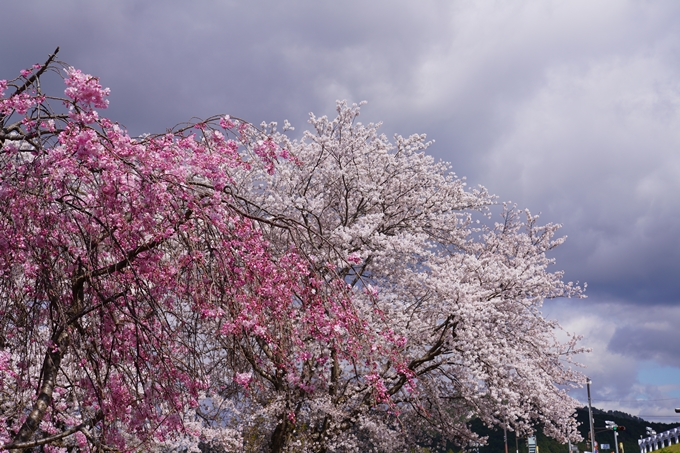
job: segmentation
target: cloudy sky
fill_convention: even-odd
[[[455,171],[472,185],[483,184],[493,193],[541,215],[542,221],[560,223],[569,239],[554,256],[566,279],[588,283],[588,299],[547,302],[546,313],[560,320],[567,330],[583,335],[582,344],[593,351],[581,359],[591,380],[595,407],[617,409],[660,421],[680,421],[672,411],[680,403],[680,173],[680,2],[673,0],[529,0],[499,1],[417,0],[338,0],[92,1],[63,0],[56,2],[27,0],[3,2],[0,32],[0,78],[13,78],[21,69],[42,61],[59,45],[61,60],[99,77],[112,91],[109,116],[125,125],[132,134],[160,131],[191,118],[226,112],[253,122],[290,120],[301,132],[309,112],[332,115],[336,99],[370,102],[362,111],[363,122],[383,121],[386,134],[425,133],[436,142],[430,152],[454,164]],[[574,395],[584,401],[584,391]]]

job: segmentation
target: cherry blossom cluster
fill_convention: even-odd
[[[64,94],[75,103],[82,108],[97,108],[104,109],[108,107],[109,102],[106,98],[110,95],[110,89],[101,87],[98,78],[92,76],[88,74],[83,74],[80,70],[70,67],[66,69],[67,78],[63,79],[67,87]]]

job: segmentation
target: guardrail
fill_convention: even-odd
[[[639,439],[638,442],[640,449],[640,453],[648,453],[680,442],[680,426],[664,432],[652,435],[646,438]]]

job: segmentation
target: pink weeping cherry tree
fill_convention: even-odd
[[[98,79],[56,61],[56,51],[46,62],[22,71],[20,76],[0,83],[0,451],[133,451],[172,448],[173,442],[203,439],[217,429],[225,445],[242,449],[249,401],[258,399],[259,383],[251,382],[254,373],[275,383],[283,380],[304,387],[300,362],[310,354],[308,341],[344,343],[343,357],[368,357],[359,338],[369,339],[341,279],[326,279],[312,268],[292,240],[285,249],[271,250],[259,224],[284,230],[289,226],[245,213],[233,190],[233,172],[259,169],[269,174],[275,161],[289,157],[265,132],[228,117],[216,117],[159,135],[133,139],[120,126],[98,114],[107,107],[109,90],[102,88]],[[41,80],[48,76],[63,77],[66,89],[61,97],[42,92]],[[291,408],[281,407],[270,416],[293,423]],[[273,447],[282,449],[284,437],[280,436]]]
[[[493,228],[475,221],[497,202],[484,189],[470,190],[443,165],[422,152],[429,146],[423,136],[397,137],[395,145],[377,132],[378,126],[358,123],[359,107],[339,103],[337,119],[311,117],[312,128],[299,140],[290,139],[273,124],[258,127],[224,115],[176,127],[163,134],[131,138],[120,125],[100,115],[109,93],[96,78],[57,61],[55,52],[47,61],[22,71],[18,78],[0,81],[0,451],[387,452],[415,451],[437,439],[463,445],[481,440],[467,425],[473,418],[528,434],[538,422],[548,434],[561,439],[576,437],[573,401],[566,391],[584,380],[571,366],[577,340],[557,341],[558,324],[543,317],[539,308],[546,298],[581,296],[581,289],[550,270],[546,253],[561,243],[554,225],[539,225],[535,216],[508,208]],[[45,77],[62,77],[66,89],[56,97],[42,91]]]

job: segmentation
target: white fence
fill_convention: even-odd
[[[655,434],[649,437],[638,440],[641,453],[648,453],[680,442],[680,427],[678,427],[661,433]]]

